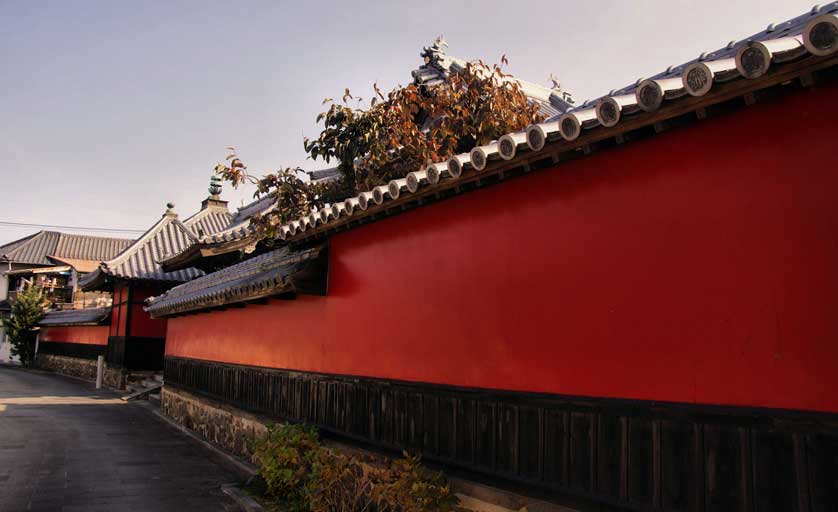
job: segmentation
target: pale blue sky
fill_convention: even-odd
[[[145,229],[162,215],[167,201],[174,201],[182,217],[194,212],[205,195],[212,166],[225,155],[225,146],[234,145],[253,171],[299,165],[310,170],[327,165],[306,160],[301,138],[318,134],[315,118],[325,96],[340,97],[345,86],[367,97],[374,81],[386,90],[411,80],[410,71],[422,63],[418,53],[438,35],[445,35],[452,56],[496,62],[506,52],[513,75],[547,85],[552,71],[579,101],[594,97],[738,39],[808,10],[813,0],[591,1],[386,1],[280,2],[0,0],[0,153],[1,221]],[[0,227],[0,244],[17,238],[34,230]],[[234,206],[250,199],[252,190],[233,192],[226,186],[224,195]]]

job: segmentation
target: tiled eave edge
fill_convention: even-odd
[[[286,257],[279,261],[267,265],[271,268],[238,277],[220,283],[206,282],[206,289],[200,289],[177,296],[170,297],[178,288],[148,300],[145,309],[153,318],[171,317],[223,309],[230,307],[243,307],[247,304],[264,303],[271,297],[284,296],[291,298],[298,293],[313,295],[325,295],[327,291],[328,259],[328,250],[325,245]],[[238,265],[234,265],[198,279],[210,279],[214,275],[231,271]],[[294,267],[290,274],[283,275],[282,268]],[[182,286],[193,286],[201,282],[196,280]],[[237,264],[245,265],[251,260]]]
[[[255,241],[251,235],[231,240],[211,243],[203,242],[198,242],[191,245],[185,250],[166,259],[158,261],[164,271],[168,272],[185,269],[194,265],[196,260],[203,258],[224,254],[238,250],[244,250],[253,245]]]
[[[755,79],[743,79],[725,83],[714,84],[712,91],[701,97],[688,96],[666,102],[656,111],[639,113],[621,120],[615,127],[602,126],[583,131],[577,139],[570,141],[563,139],[548,143],[539,151],[524,150],[511,160],[493,160],[482,171],[472,170],[464,171],[459,178],[442,178],[436,185],[424,184],[414,193],[403,191],[398,199],[392,200],[388,198],[378,205],[370,201],[367,210],[357,210],[351,215],[347,215],[287,236],[283,242],[294,245],[325,237],[332,233],[353,228],[385,216],[393,215],[411,207],[434,201],[452,192],[457,193],[465,186],[481,185],[480,181],[488,178],[503,179],[506,172],[513,171],[529,172],[531,164],[548,159],[557,164],[563,160],[562,156],[578,151],[588,155],[596,149],[591,146],[597,143],[616,139],[619,144],[621,136],[643,128],[654,127],[666,121],[695,112],[697,120],[703,118],[705,108],[742,97],[744,103],[750,103],[752,93],[800,79],[803,85],[810,85],[813,73],[838,65],[838,53],[825,58],[810,55],[798,61],[773,67],[764,75]],[[219,254],[226,251],[224,246],[219,246],[214,249]]]
[[[272,284],[263,284],[258,290],[247,293],[241,292],[232,293],[228,295],[207,299],[196,300],[175,306],[156,309],[152,308],[145,308],[152,318],[161,318],[188,315],[211,310],[222,310],[232,307],[243,307],[248,303],[263,303],[269,298],[288,293],[293,293],[295,289],[292,276],[285,278],[277,278]]]
[[[111,307],[95,308],[58,311],[51,311],[46,314],[39,323],[39,327],[88,326],[95,326],[106,325],[110,320]]]

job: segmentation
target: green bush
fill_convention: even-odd
[[[261,477],[265,484],[265,494],[292,512],[452,512],[458,510],[458,500],[441,473],[432,472],[422,466],[418,457],[411,457],[405,452],[405,458],[378,465],[365,464],[355,458],[324,447],[319,443],[316,431],[310,427],[284,424],[270,426],[266,435],[254,443],[254,461],[258,464]]]
[[[3,325],[11,345],[11,355],[18,357],[23,366],[30,366],[33,362],[36,336],[38,324],[44,315],[44,310],[47,304],[41,288],[34,286],[29,286],[23,292],[18,294],[11,302],[11,317],[3,319]]]
[[[299,425],[278,424],[269,426],[267,434],[255,442],[253,448],[253,460],[259,467],[260,475],[265,482],[267,495],[284,503],[291,512],[308,511],[306,489],[312,473],[312,465],[323,449],[319,444],[316,430]]]
[[[377,511],[382,512],[415,512],[438,511],[445,512],[458,510],[458,498],[451,490],[441,472],[433,472],[421,465],[419,457],[412,457],[404,452],[404,458],[390,462],[389,466],[385,469],[372,472],[371,476],[374,480],[372,491],[373,500],[378,506]]]
[[[363,465],[356,459],[325,448],[319,455],[313,469],[306,491],[309,507],[312,512],[353,511],[365,511],[374,510],[371,488],[372,483],[367,476]]]

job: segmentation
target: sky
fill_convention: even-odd
[[[465,1],[193,1],[0,0],[0,221],[141,230],[151,227],[171,200],[182,218],[199,209],[215,164],[226,156],[226,146],[234,146],[255,175],[292,165],[312,170],[329,166],[324,162],[307,160],[302,136],[317,137],[319,130],[315,120],[324,97],[341,97],[345,88],[368,98],[376,81],[384,91],[411,81],[410,71],[422,64],[419,52],[441,34],[449,44],[448,54],[495,63],[506,53],[509,73],[547,86],[552,72],[579,103],[678,64],[807,11],[814,0],[707,0]],[[227,184],[222,195],[234,208],[252,199],[252,188],[233,190]],[[0,245],[27,235],[38,229],[0,226]]]

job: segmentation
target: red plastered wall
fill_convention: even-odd
[[[109,335],[112,336],[125,336],[127,316],[128,285],[122,284],[118,284],[114,286]]]
[[[156,288],[139,285],[133,285],[131,301],[131,322],[128,335],[136,337],[152,337],[161,338],[166,336],[166,331],[167,319],[152,319],[149,314],[143,310],[144,304],[144,300],[149,297],[163,292],[166,288]]]
[[[167,319],[152,319],[143,309],[144,303],[135,303],[131,305],[132,312],[131,321],[130,335],[137,337],[154,337],[161,338],[166,336]]]
[[[100,345],[107,345],[109,330],[109,326],[104,325],[102,326],[61,326],[42,328],[40,332],[40,340],[46,342],[57,342]]]
[[[170,319],[166,349],[168,355],[254,365],[480,387],[577,395],[818,410],[838,412],[838,188],[838,101],[838,88],[823,86],[768,103],[759,103],[733,115],[708,120],[599,153],[335,235],[331,240],[329,294],[325,297],[300,296],[297,300]]]
[[[113,305],[111,313],[111,321],[110,336],[150,337],[161,338],[166,336],[167,319],[152,319],[143,309],[145,299],[156,294],[162,293],[166,288],[158,288],[132,283],[115,285],[113,296]]]

